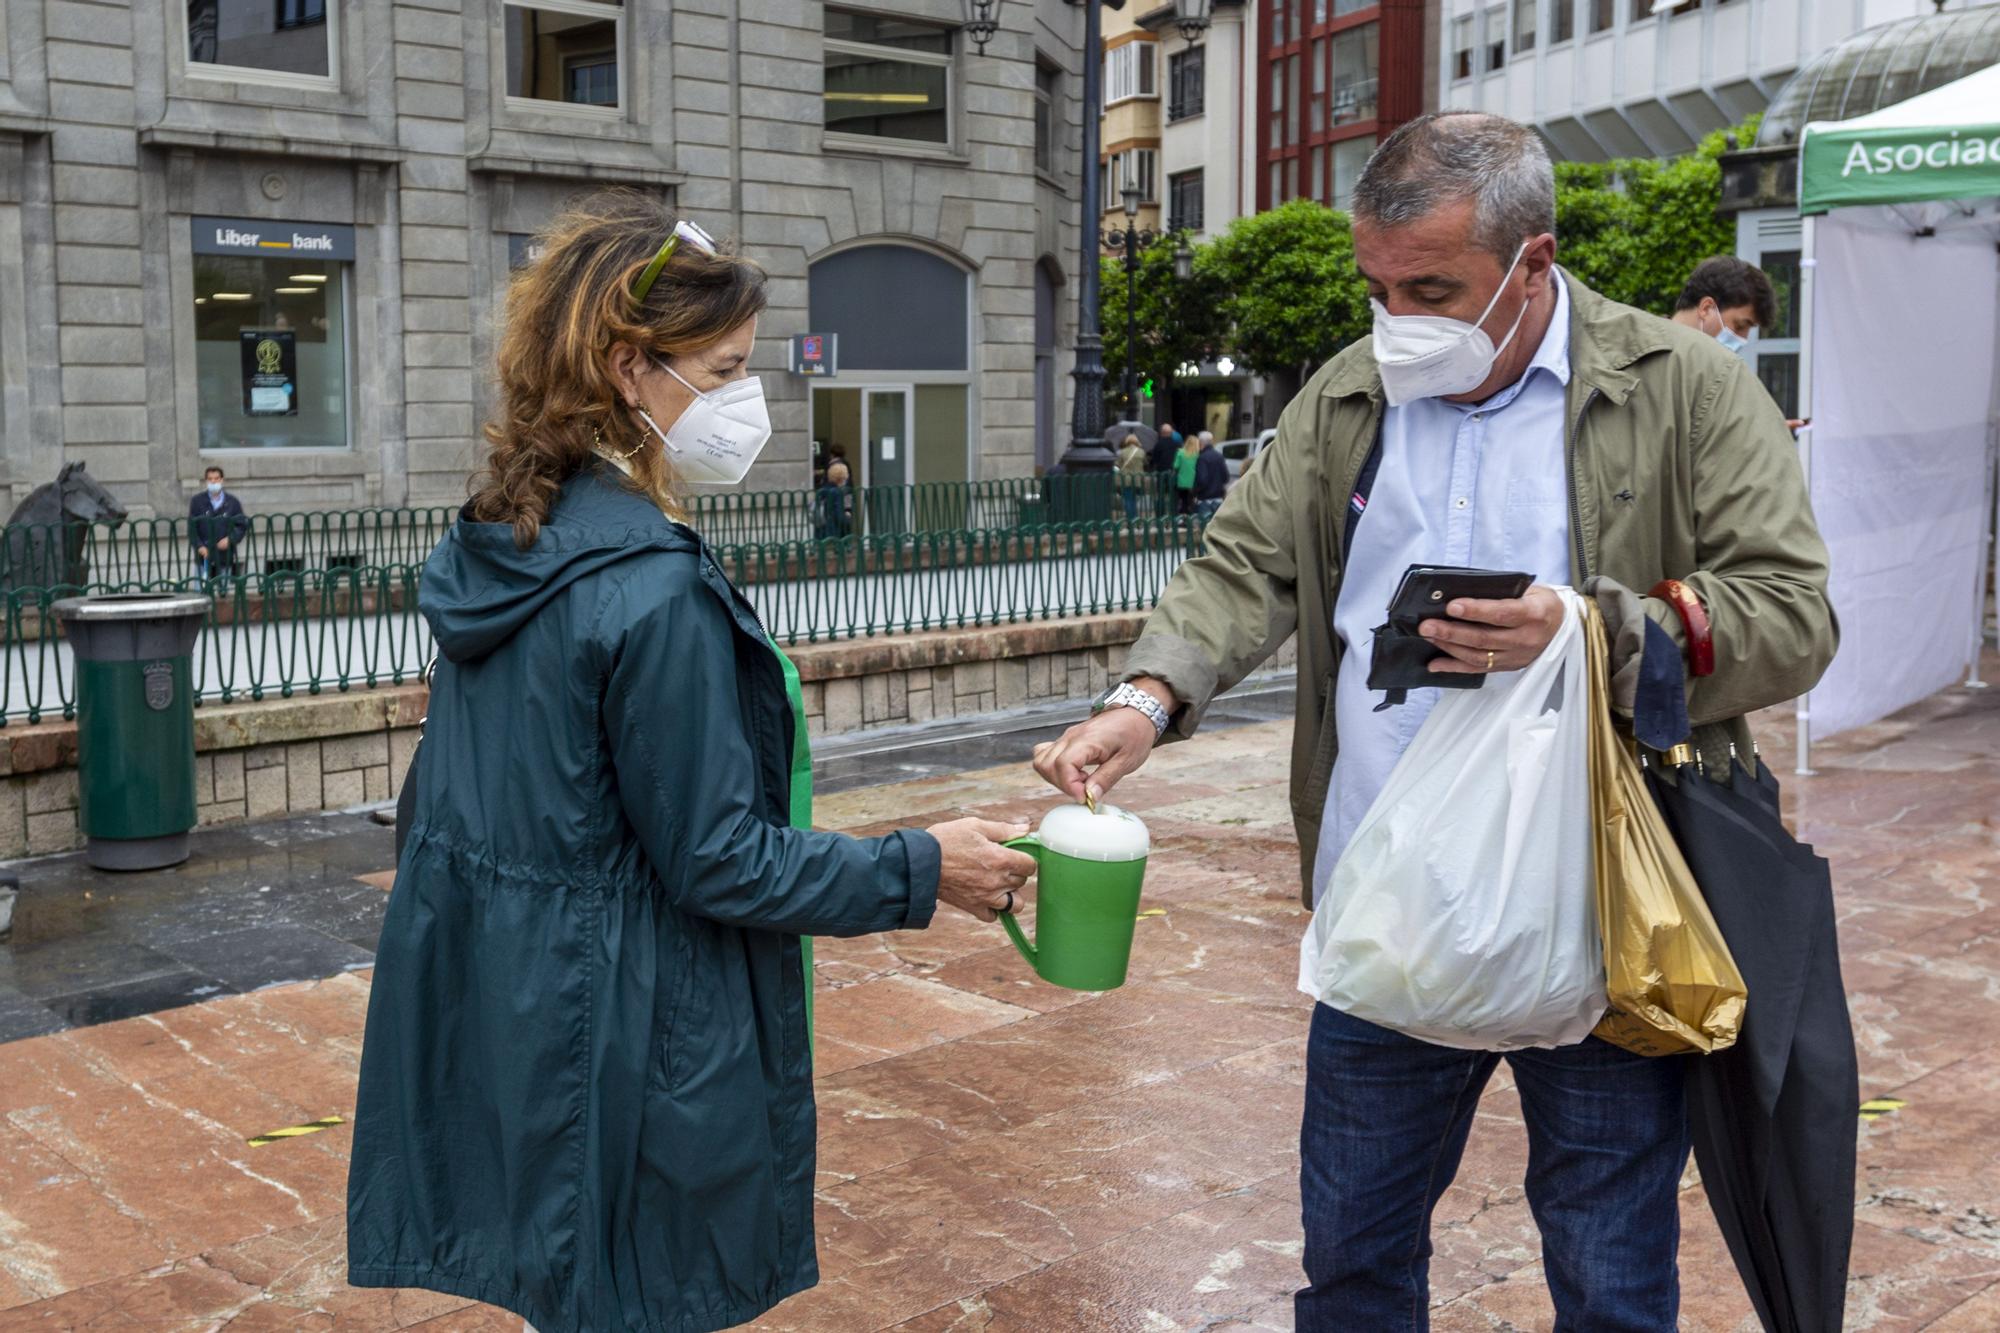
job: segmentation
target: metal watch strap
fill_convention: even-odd
[[[1139,711],[1153,723],[1157,738],[1163,735],[1171,720],[1169,712],[1152,695],[1128,682],[1123,682],[1108,692],[1104,699],[1104,708],[1121,707],[1131,707]]]

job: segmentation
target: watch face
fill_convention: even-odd
[[[1112,684],[1093,699],[1091,707],[1093,714],[1100,712],[1109,706],[1112,698],[1120,688],[1120,684]]]

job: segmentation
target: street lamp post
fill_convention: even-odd
[[[1137,231],[1134,224],[1142,199],[1141,191],[1136,182],[1128,181],[1121,192],[1126,223],[1122,231],[1107,232],[1101,240],[1105,249],[1122,247],[1124,267],[1127,275],[1126,322],[1126,352],[1122,378],[1122,397],[1128,419],[1137,420],[1136,377],[1136,275],[1140,265],[1140,253],[1158,239],[1151,230]]]
[[[1078,290],[1078,327],[1073,377],[1076,387],[1070,444],[1060,461],[1065,473],[1110,473],[1116,459],[1105,442],[1104,377],[1099,310],[1099,265],[1102,204],[1099,187],[1103,63],[1101,12],[1104,7],[1122,8],[1125,0],[1068,0],[1084,9],[1082,128],[1080,187],[1081,235]],[[1000,0],[964,0],[967,33],[981,51],[999,28]],[[1185,39],[1193,43],[1209,25],[1210,0],[1173,0],[1174,21]]]

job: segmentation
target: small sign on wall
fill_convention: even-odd
[[[297,360],[295,331],[267,329],[244,329],[240,334],[244,414],[250,416],[297,416]]]
[[[837,372],[837,334],[809,334],[794,335],[790,342],[790,369],[792,374],[809,377],[834,377]]]

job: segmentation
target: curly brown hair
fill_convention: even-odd
[[[595,441],[630,460],[633,485],[676,519],[683,516],[678,478],[648,429],[626,410],[611,370],[610,353],[620,342],[633,344],[661,361],[709,347],[766,307],[765,273],[761,267],[722,248],[713,257],[684,242],[678,247],[641,304],[630,297],[635,281],[674,230],[678,217],[664,202],[633,190],[600,192],[570,206],[542,232],[543,254],[515,274],[507,296],[507,326],[496,356],[499,404],[483,433],[490,447],[483,469],[473,478],[469,511],[474,521],[511,524],[522,550],[534,543],[562,484],[591,463]]]

